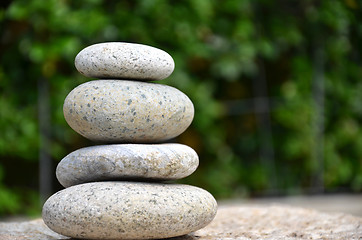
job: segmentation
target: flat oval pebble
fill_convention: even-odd
[[[80,85],[71,91],[65,100],[63,110],[65,118],[69,125],[77,132],[88,139],[96,141],[113,142],[121,143],[122,142],[135,143],[158,142],[173,138],[184,132],[191,123],[194,115],[194,108],[190,99],[183,93],[175,88],[166,85],[133,81],[115,80],[97,80],[95,81],[90,81]]]
[[[104,145],[88,147],[76,150],[65,157],[58,165],[56,171],[57,178],[62,185],[66,187],[87,182],[122,179],[144,179],[163,180],[180,179],[190,175],[195,171],[198,166],[199,161],[197,153],[191,148],[185,145],[179,144],[115,144],[113,145]]]
[[[164,51],[153,47],[140,44],[117,42],[111,42],[92,45],[79,52],[75,59],[75,66],[80,73],[88,77],[101,78],[129,79],[142,80],[160,80],[168,77],[174,71],[174,62],[171,56]]]
[[[202,228],[212,221],[217,211],[217,203],[211,194],[204,190],[193,186],[177,184],[146,183],[134,182],[93,182],[72,186],[56,193],[48,199],[44,205],[42,214],[45,224],[54,231],[63,235],[75,238],[90,239],[153,239],[173,237],[187,234]]]

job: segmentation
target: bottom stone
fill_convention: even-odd
[[[206,226],[215,216],[217,208],[217,203],[211,194],[204,190],[193,186],[177,184],[143,183],[136,182],[95,182],[72,186],[56,193],[47,200],[43,207],[43,219],[47,226],[56,232],[69,237],[88,239],[150,239],[174,237],[190,233]]]

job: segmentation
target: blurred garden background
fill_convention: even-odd
[[[176,87],[188,95],[195,105],[195,117],[191,127],[174,141],[194,147],[200,158],[200,165],[195,173],[181,182],[203,187],[220,199],[297,195],[302,194],[361,193],[362,187],[362,46],[362,2],[357,0],[273,0],[191,0],[177,1],[155,0],[127,0],[113,1],[87,0],[81,1],[59,0],[5,0],[0,3],[0,215],[40,215],[41,201],[62,188],[55,178],[55,167],[64,156],[77,149],[94,144],[74,132],[65,122],[62,110],[63,100],[73,88],[89,79],[78,73],[74,66],[74,58],[80,50],[94,43],[114,41],[134,42],[153,46],[167,51],[175,60],[175,71],[168,79],[158,82]]]

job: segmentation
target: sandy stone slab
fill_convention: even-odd
[[[183,93],[177,89],[163,84],[118,80],[97,80],[87,82],[78,86],[71,91],[66,98],[63,107],[64,116],[68,124],[78,133],[91,140],[98,141],[120,143],[138,143],[161,142],[176,137],[185,131],[192,122],[194,115],[194,107],[190,99]]]
[[[107,43],[101,43],[92,45],[79,52],[75,59],[75,65],[78,71],[82,74],[89,77],[100,78],[130,79],[137,80],[160,80],[168,77],[174,71],[174,62],[171,56],[164,51],[150,46],[139,44],[120,42],[109,42]]]
[[[179,236],[187,234],[202,228],[212,221],[216,213],[217,203],[211,194],[200,188],[188,185],[178,184],[145,183],[137,182],[93,182],[72,186],[56,193],[49,198],[44,205],[42,215],[47,226],[59,234],[84,239],[154,239]]]
[[[212,239],[239,239],[244,240],[271,239],[286,239],[290,240],[305,239],[358,239],[362,238],[362,218],[352,216],[341,213],[325,213],[309,209],[274,205],[266,207],[264,206],[240,206],[237,205],[233,206],[220,207],[214,221],[205,228],[198,231],[193,235],[195,239],[211,240]]]
[[[36,220],[21,222],[6,222],[0,223],[0,239],[3,240],[58,240],[69,239],[69,237],[63,236],[53,231],[47,227],[44,223],[42,219],[36,219]]]
[[[279,240],[286,239],[290,240],[305,239],[359,240],[362,236],[362,218],[340,213],[324,213],[309,209],[284,206],[256,206],[234,205],[232,206],[221,206],[214,220],[206,227],[191,234],[180,237],[172,238],[172,240],[213,240],[220,239],[229,240],[233,239],[244,240],[264,239],[273,240]],[[22,240],[27,239],[54,240],[71,239],[55,233],[48,228],[41,219],[32,221],[19,223],[0,223],[0,239],[5,240]]]
[[[57,180],[65,187],[88,182],[102,181],[109,180],[140,179],[163,180],[169,180],[180,179],[188,176],[194,172],[198,167],[199,161],[197,153],[191,148],[183,144],[170,143],[166,144],[119,144],[92,146],[76,150],[64,157],[58,165],[56,171]]]

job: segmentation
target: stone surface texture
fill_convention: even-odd
[[[56,175],[60,183],[65,187],[87,182],[110,180],[135,179],[133,180],[144,179],[163,180],[180,179],[188,176],[194,172],[198,166],[199,162],[197,153],[191,148],[182,144],[168,143],[166,144],[123,144],[103,145],[88,147],[76,150],[65,157],[58,165],[56,171]]]
[[[51,229],[60,234],[76,238],[89,239],[147,239],[173,237],[183,235],[205,227],[215,216],[217,208],[217,203],[210,193],[202,189],[193,186],[176,184],[146,183],[134,182],[93,182],[72,186],[56,193],[47,200],[43,207],[43,220]]]
[[[191,234],[171,239],[176,240],[213,240],[220,239],[229,240],[233,239],[244,240],[255,240],[259,239],[278,240],[316,239],[349,240],[358,240],[362,238],[362,218],[340,213],[325,213],[309,209],[276,205],[260,206],[249,206],[237,204],[238,205],[221,205],[214,220],[206,227]],[[71,239],[51,231],[40,219],[32,221],[22,222],[0,223],[0,239],[5,240],[23,240],[27,239],[52,240]]]
[[[160,80],[168,77],[174,71],[174,62],[171,56],[164,51],[153,47],[140,44],[117,42],[111,42],[92,45],[79,52],[75,59],[75,66],[80,73],[88,77],[101,78],[129,79],[140,80]]]
[[[114,80],[97,80],[84,83],[80,85],[71,91],[66,98],[63,107],[64,116],[69,125],[77,132],[90,140],[108,142],[129,142],[136,143],[159,142],[173,138],[184,132],[191,123],[194,115],[194,108],[190,99],[183,93],[175,88],[161,84],[132,81]]]

